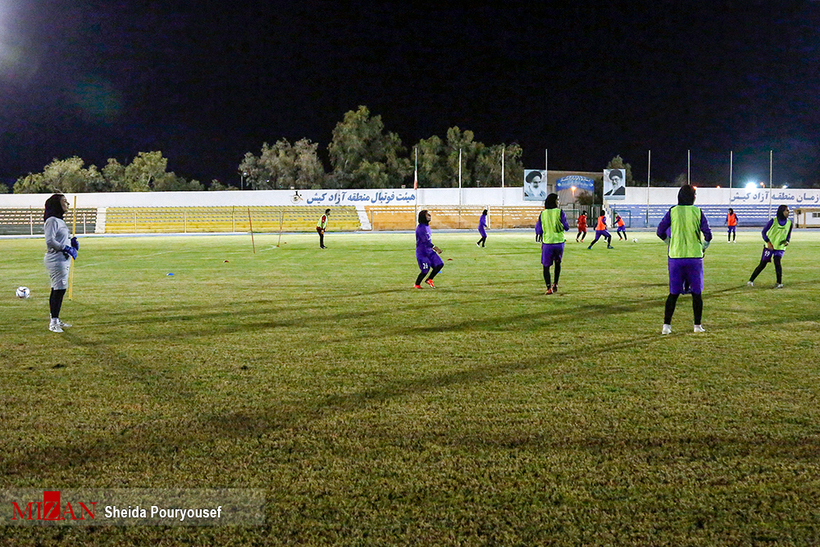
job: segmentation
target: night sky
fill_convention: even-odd
[[[160,150],[169,160],[169,169],[186,178],[239,185],[237,167],[245,152],[259,153],[263,142],[306,137],[318,143],[324,160],[333,129],[348,111],[365,104],[407,147],[455,126],[472,131],[485,145],[516,142],[523,147],[525,168],[544,168],[544,150],[549,148],[549,169],[599,172],[616,153],[632,164],[636,179],[646,179],[647,150],[652,150],[652,178],[669,180],[686,171],[687,149],[692,151],[692,180],[702,185],[729,184],[729,151],[735,152],[734,184],[768,179],[769,149],[774,151],[774,183],[796,186],[820,185],[820,2],[704,2],[543,2],[496,2],[456,8],[457,3],[309,1],[235,2],[0,0],[0,178],[8,183],[29,172],[40,172],[50,160],[76,155],[101,168],[110,156],[126,164],[140,151]]]

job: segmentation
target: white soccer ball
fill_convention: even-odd
[[[638,238],[633,238],[633,243],[637,243],[638,242]]]
[[[18,298],[25,299],[29,297],[30,296],[30,292],[29,288],[21,286],[16,289],[16,295]]]

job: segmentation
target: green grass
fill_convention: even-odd
[[[328,234],[323,252],[315,235],[286,235],[276,249],[277,236],[256,235],[256,255],[247,237],[83,238],[71,300],[64,304],[62,318],[76,325],[61,335],[48,332],[48,279],[42,265],[43,240],[0,240],[4,260],[0,264],[0,488],[262,488],[266,491],[265,527],[163,528],[10,528],[0,532],[0,545],[180,545],[820,545],[820,373],[818,367],[820,233],[797,231],[784,260],[784,290],[775,290],[773,265],[762,273],[755,288],[744,286],[761,253],[759,232],[740,233],[737,245],[727,245],[721,230],[705,258],[704,334],[692,334],[691,298],[680,297],[671,336],[660,336],[667,285],[665,245],[650,233],[635,233],[641,241],[587,249],[569,238],[558,295],[543,296],[539,249],[530,233],[490,234],[486,249],[477,249],[475,234],[433,233],[446,262],[435,289],[411,290],[416,271],[413,234]],[[13,297],[18,284],[33,289],[28,301]]]

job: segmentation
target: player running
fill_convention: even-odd
[[[616,233],[619,237],[619,240],[627,241],[628,240],[624,221],[620,215],[616,213],[615,216],[615,223],[617,227]]]
[[[576,236],[576,242],[583,242],[586,236],[587,232],[587,217],[586,212],[581,212],[577,220],[577,226],[578,232]]]
[[[775,266],[777,289],[783,288],[782,279],[782,270],[781,261],[786,248],[789,244],[792,228],[792,223],[789,217],[790,212],[787,205],[779,205],[776,216],[777,223],[774,218],[769,221],[762,231],[762,235],[763,239],[766,244],[759,264],[753,272],[747,284],[749,286],[754,286],[754,281],[766,266],[769,262],[773,261]]]
[[[669,293],[665,306],[664,323],[662,329],[662,335],[671,334],[671,322],[678,298],[686,286],[693,296],[694,333],[704,332],[701,322],[703,305],[702,295],[703,289],[703,254],[713,237],[706,217],[700,209],[694,206],[696,191],[691,185],[683,185],[678,193],[678,205],[671,208],[665,215],[658,226],[656,235],[668,244]]]
[[[442,253],[441,249],[433,244],[431,240],[431,230],[429,224],[432,215],[426,210],[420,210],[418,217],[418,225],[416,229],[416,256],[419,267],[421,271],[416,280],[414,286],[415,289],[421,289],[421,283],[429,271],[432,270],[426,282],[431,288],[435,288],[433,278],[440,272],[444,265],[442,260],[438,255]]]
[[[545,207],[535,225],[536,241],[542,243],[542,255],[541,260],[543,268],[543,276],[547,288],[545,294],[549,295],[557,292],[561,268],[562,257],[565,244],[565,231],[570,229],[564,212],[557,207],[559,199],[557,193],[550,193],[545,200]],[[555,263],[555,273],[554,284],[551,284],[549,267]]]
[[[487,238],[486,227],[488,210],[485,209],[480,217],[478,226],[478,230],[481,236],[480,240],[476,244],[477,246],[484,247]]]
[[[593,245],[603,236],[606,240],[608,249],[612,249],[614,248],[611,244],[611,240],[612,236],[607,230],[607,222],[606,215],[604,210],[602,210],[600,215],[598,218],[596,228],[596,234],[595,238],[592,243],[588,246],[588,250],[591,250]]]

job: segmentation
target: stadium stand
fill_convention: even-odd
[[[414,230],[416,226],[417,211],[423,209],[430,211],[432,217],[431,224],[431,229],[476,229],[481,214],[485,207],[477,206],[431,206],[421,207],[385,206],[365,206],[373,231],[408,230]],[[488,207],[489,225],[491,229],[521,228],[533,228],[543,206],[529,206],[501,207]]]
[[[30,235],[43,234],[43,208],[0,208],[0,235]],[[97,209],[76,209],[76,234],[95,233],[97,217]],[[69,227],[73,230],[75,210],[71,210],[65,214],[64,219]]]
[[[113,234],[134,233],[194,233],[217,232],[248,232],[252,223],[254,232],[277,232],[281,230],[287,232],[307,232],[315,230],[316,223],[327,207],[319,206],[266,206],[244,207],[233,206],[229,207],[147,207],[107,208],[106,213],[105,233]],[[342,207],[330,207],[331,213],[328,231],[355,231],[360,229],[359,217],[354,206],[344,206]]]

